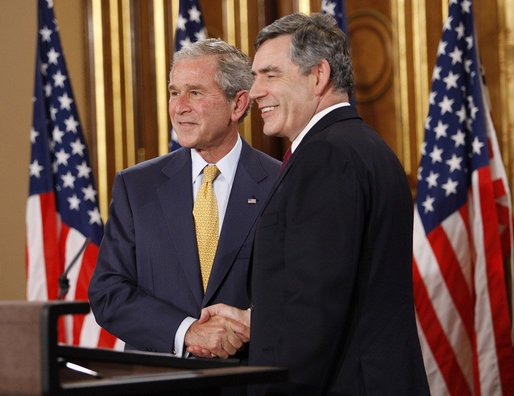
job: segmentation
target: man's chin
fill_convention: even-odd
[[[278,137],[280,132],[280,131],[270,125],[266,125],[266,123],[264,123],[263,129],[263,133],[267,136],[274,137]]]
[[[191,148],[195,148],[195,142],[188,139],[186,139],[178,137],[177,141],[181,147]]]
[[[282,135],[281,132],[282,131],[278,131],[273,129],[269,129],[263,128],[263,132],[266,136],[273,137],[284,137],[283,133]]]

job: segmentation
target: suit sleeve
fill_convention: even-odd
[[[284,251],[286,282],[284,286],[286,316],[283,321],[281,338],[289,340],[280,351],[279,361],[286,363],[298,377],[289,379],[293,382],[310,383],[314,384],[327,381],[336,358],[335,353],[341,353],[342,346],[337,344],[349,327],[347,321],[350,310],[354,309],[352,298],[355,292],[361,242],[365,220],[365,199],[356,169],[350,158],[323,142],[309,144],[309,149],[300,151],[287,177],[289,193],[286,208],[286,230],[284,244]]]
[[[136,258],[135,232],[133,214],[124,179],[122,174],[118,174],[113,184],[113,197],[110,207],[110,215],[106,224],[104,236],[100,248],[96,267],[89,286],[89,298],[93,312],[98,323],[105,329],[135,348],[142,350],[172,353],[175,334],[180,324],[188,314],[176,307],[151,295],[138,284],[138,264]]]

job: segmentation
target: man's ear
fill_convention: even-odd
[[[246,110],[250,103],[249,92],[245,90],[242,90],[237,93],[233,99],[233,106],[234,106],[231,117],[233,121],[238,121],[242,116]]]
[[[322,59],[320,63],[314,67],[314,72],[316,77],[315,84],[315,93],[320,96],[328,87],[330,84],[330,75],[331,69],[329,64],[326,59]]]

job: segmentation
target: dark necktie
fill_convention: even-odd
[[[284,155],[282,163],[280,170],[281,171],[282,171],[288,161],[291,156],[292,152],[291,153],[291,148],[289,147]]]

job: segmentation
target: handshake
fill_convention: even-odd
[[[193,323],[186,333],[184,341],[187,352],[199,357],[208,358],[212,358],[217,357],[225,359],[233,355],[243,347],[250,339],[250,324],[251,310],[241,310],[237,308],[223,304],[216,304],[202,309],[200,319]]]

